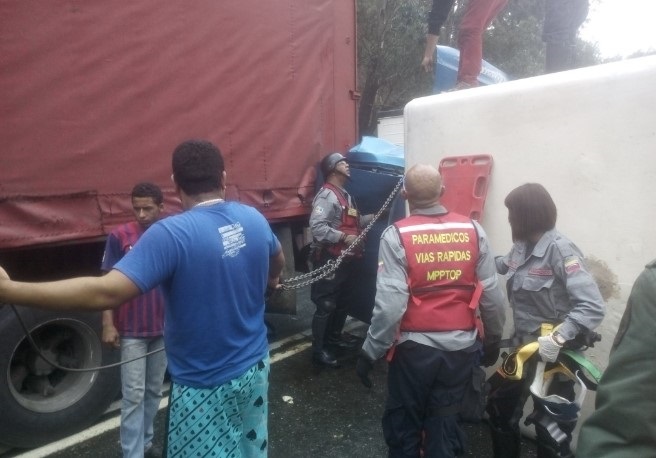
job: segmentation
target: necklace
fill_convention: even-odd
[[[224,199],[222,198],[215,198],[217,199],[212,199],[200,202],[194,205],[194,207],[203,206],[207,206],[219,203],[224,202]]]

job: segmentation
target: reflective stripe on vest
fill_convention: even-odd
[[[408,265],[408,284],[410,293],[407,309],[402,319],[401,331],[427,332],[461,330],[471,330],[476,327],[475,312],[470,305],[477,281],[476,276],[476,265],[479,254],[478,237],[475,227],[469,218],[453,213],[442,215],[413,215],[396,223],[405,252]]]

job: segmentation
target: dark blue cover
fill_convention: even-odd
[[[346,189],[354,198],[361,214],[377,213],[404,174],[404,152],[403,148],[377,137],[363,137],[361,143],[350,149],[347,156],[352,177],[346,185]],[[383,230],[393,222],[405,216],[405,201],[397,194],[389,209],[389,214],[385,214],[373,226],[367,236],[363,258],[355,261],[358,265],[355,275],[357,287],[349,295],[349,315],[369,324],[374,304],[379,240]]]

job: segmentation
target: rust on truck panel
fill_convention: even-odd
[[[33,195],[56,196],[89,191],[99,196],[122,196],[111,205],[130,208],[126,193],[137,181],[150,180],[173,193],[170,178],[170,153],[179,142],[189,138],[207,138],[216,143],[225,155],[229,195],[257,208],[268,217],[279,220],[307,215],[313,188],[303,179],[325,152],[345,149],[356,141],[355,101],[349,95],[355,88],[355,1],[327,0],[286,0],[226,2],[200,0],[192,4],[181,0],[128,2],[119,4],[105,0],[70,3],[23,0],[0,3],[0,54],[4,71],[0,73],[0,140],[3,146],[3,163],[0,169],[0,201],[9,196]],[[106,198],[99,197],[99,203],[44,199],[36,209],[30,202],[15,200],[0,205],[0,249],[50,241],[63,241],[106,234],[107,228],[131,219],[105,207]]]

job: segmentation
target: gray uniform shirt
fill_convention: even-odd
[[[507,274],[507,288],[509,300],[512,308],[516,335],[524,335],[538,332],[542,323],[562,324],[558,332],[567,340],[574,338],[582,328],[593,330],[601,323],[605,313],[605,305],[597,284],[585,265],[581,251],[565,236],[553,229],[543,235],[529,254],[526,242],[516,242],[507,256],[496,258],[498,273]]]
[[[337,229],[341,225],[342,217],[342,208],[336,195],[331,189],[326,188],[322,188],[315,197],[312,205],[313,209],[310,218],[310,228],[314,240],[324,244],[331,244],[338,243],[342,235],[341,231]],[[372,219],[372,215],[361,215],[358,213],[361,227],[367,224]],[[346,191],[342,189],[351,208],[356,208],[351,197]]]
[[[379,255],[379,266],[377,275],[375,305],[371,323],[362,350],[373,360],[380,359],[394,343],[398,333],[401,320],[406,310],[409,297],[406,254],[395,226],[389,226],[381,236]],[[474,221],[479,240],[479,258],[476,264],[476,275],[483,285],[483,291],[479,303],[479,308],[487,339],[500,339],[505,320],[503,291],[498,282],[493,255],[490,250],[486,234],[480,225]],[[404,332],[400,334],[398,343],[410,340],[446,351],[456,351],[470,347],[475,343],[477,330],[467,331],[457,330],[442,332]],[[413,214],[440,215],[448,213],[444,207],[438,205],[430,208],[414,211]]]

